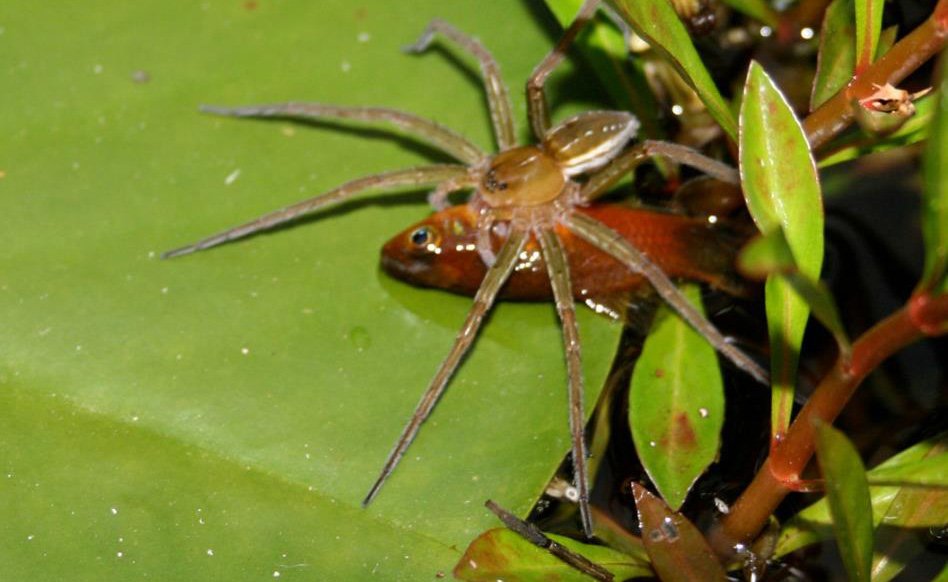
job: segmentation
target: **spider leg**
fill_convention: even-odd
[[[547,78],[559,63],[565,58],[568,48],[575,40],[578,34],[591,19],[602,0],[585,0],[573,21],[563,34],[552,51],[537,65],[527,82],[526,89],[528,104],[528,115],[534,135],[538,140],[542,140],[550,127],[550,116],[545,94],[544,87]]]
[[[297,203],[267,214],[248,222],[210,236],[188,245],[163,253],[161,258],[173,258],[209,248],[282,224],[324,208],[344,201],[367,190],[399,187],[428,185],[453,180],[462,181],[468,174],[468,167],[459,165],[432,165],[372,175],[351,181],[323,194]]]
[[[472,165],[487,156],[480,148],[459,134],[433,121],[405,112],[389,108],[340,106],[312,103],[290,102],[288,103],[260,105],[229,108],[203,104],[200,108],[202,112],[229,117],[278,118],[290,118],[312,120],[339,119],[352,120],[370,123],[385,122],[421,139],[458,160]]]
[[[494,224],[494,218],[489,208],[480,213],[478,217],[475,234],[477,251],[481,259],[485,266],[489,267],[495,264],[497,260],[497,256],[493,249],[493,244],[491,236],[491,231]]]
[[[485,316],[492,306],[499,291],[511,273],[527,237],[525,232],[514,229],[501,248],[496,261],[488,270],[480,287],[476,293],[472,307],[463,325],[457,335],[451,350],[440,366],[392,450],[389,454],[379,475],[362,502],[363,507],[368,505],[375,497],[386,480],[391,474],[416,436],[422,424],[426,420],[444,391],[448,382],[471,346]]]
[[[463,33],[450,24],[440,19],[434,19],[428,25],[420,37],[414,44],[407,46],[404,50],[411,53],[422,53],[429,47],[436,33],[441,34],[474,56],[479,61],[486,92],[497,144],[500,150],[505,150],[517,145],[515,124],[507,88],[502,78],[498,64],[492,55],[480,41]]]
[[[591,175],[581,189],[579,197],[582,202],[589,202],[603,194],[627,173],[647,159],[656,155],[666,157],[678,163],[693,167],[721,181],[740,185],[739,173],[735,168],[706,156],[691,148],[670,142],[647,140],[633,146],[611,161],[597,172]]]
[[[565,225],[582,238],[622,262],[631,269],[647,278],[661,298],[670,306],[717,350],[735,365],[763,384],[769,385],[769,375],[762,367],[740,350],[730,344],[719,330],[691,305],[665,273],[646,256],[613,230],[596,220],[580,213],[573,213],[562,220]]]
[[[584,435],[584,423],[585,419],[583,402],[584,386],[581,365],[581,346],[578,331],[568,263],[560,239],[551,228],[540,228],[538,234],[544,260],[546,264],[561,324],[568,371],[568,381],[569,421],[575,486],[578,492],[578,500],[583,531],[588,538],[593,536],[591,512],[589,505],[589,479],[587,463],[587,452]]]
[[[448,197],[451,193],[476,185],[477,180],[473,177],[469,174],[459,178],[451,179],[439,183],[436,188],[429,193],[427,197],[428,204],[436,211],[441,211],[446,209],[451,206]]]

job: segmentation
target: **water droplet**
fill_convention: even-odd
[[[241,349],[241,353],[244,355],[247,355],[251,352],[250,351],[249,347],[242,347]]]
[[[115,507],[110,508],[111,515],[117,515],[118,513],[118,509]]]
[[[209,548],[206,550],[206,554],[209,556],[214,556],[214,552],[213,549]]]
[[[372,342],[368,330],[362,326],[355,326],[348,332],[348,338],[355,347],[358,352],[362,352],[370,347]]]
[[[656,441],[649,441],[649,446],[654,448],[654,447],[658,446],[657,445]]]

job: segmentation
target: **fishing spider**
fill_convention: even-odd
[[[544,90],[545,82],[579,32],[596,11],[601,0],[585,0],[577,16],[552,51],[538,65],[526,84],[529,119],[537,145],[518,145],[508,92],[492,54],[478,41],[441,20],[432,21],[416,43],[406,48],[409,53],[423,53],[439,34],[476,58],[480,65],[499,153],[490,155],[456,133],[436,123],[405,112],[384,108],[295,103],[229,108],[203,106],[203,112],[231,117],[273,117],[335,119],[388,123],[431,144],[462,163],[429,165],[377,174],[353,180],[319,196],[292,205],[162,255],[167,258],[188,254],[271,228],[344,201],[366,191],[404,187],[435,186],[428,198],[437,209],[446,206],[449,193],[470,189],[470,202],[479,213],[478,247],[488,270],[450,352],[441,364],[362,504],[367,506],[396,467],[471,346],[484,319],[524,249],[538,245],[547,269],[562,329],[567,366],[571,451],[583,531],[592,536],[586,450],[583,434],[584,419],[580,345],[567,259],[554,226],[562,226],[646,277],[660,297],[735,365],[765,384],[768,374],[755,362],[735,347],[683,297],[669,277],[642,253],[607,226],[572,209],[595,200],[644,159],[656,155],[667,156],[725,181],[738,182],[735,169],[673,143],[647,141],[629,146],[640,124],[630,113],[615,111],[584,112],[552,127]],[[502,242],[498,251],[492,249],[492,233]]]

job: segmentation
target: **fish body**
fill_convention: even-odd
[[[645,254],[671,277],[702,282],[735,295],[747,295],[747,284],[734,272],[734,258],[745,237],[704,218],[609,204],[597,204],[575,210],[598,220],[617,232]],[[477,247],[477,214],[469,205],[457,205],[435,213],[398,234],[382,247],[381,267],[393,277],[415,285],[441,289],[473,297],[485,277],[486,267]],[[559,225],[556,229],[567,255],[574,296],[578,300],[615,295],[639,289],[647,281],[619,262]],[[523,250],[512,274],[500,294],[505,300],[546,301],[553,298],[549,278],[537,241],[531,238]],[[499,249],[505,237],[502,224],[491,231],[493,250]]]

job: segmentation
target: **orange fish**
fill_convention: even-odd
[[[734,271],[735,254],[746,238],[719,224],[712,224],[708,219],[609,204],[597,204],[577,210],[600,221],[620,234],[644,253],[671,277],[702,282],[735,295],[747,295],[748,286]],[[457,205],[435,213],[392,238],[382,248],[381,266],[391,276],[415,285],[437,288],[471,296],[475,294],[487,270],[477,247],[477,215],[469,205]],[[576,300],[615,295],[638,289],[645,282],[644,278],[562,227],[556,227],[567,255]],[[537,241],[530,239],[522,252],[520,260],[500,294],[507,300],[544,301],[553,299],[545,265]],[[500,248],[505,236],[495,230],[491,237],[495,249]]]

